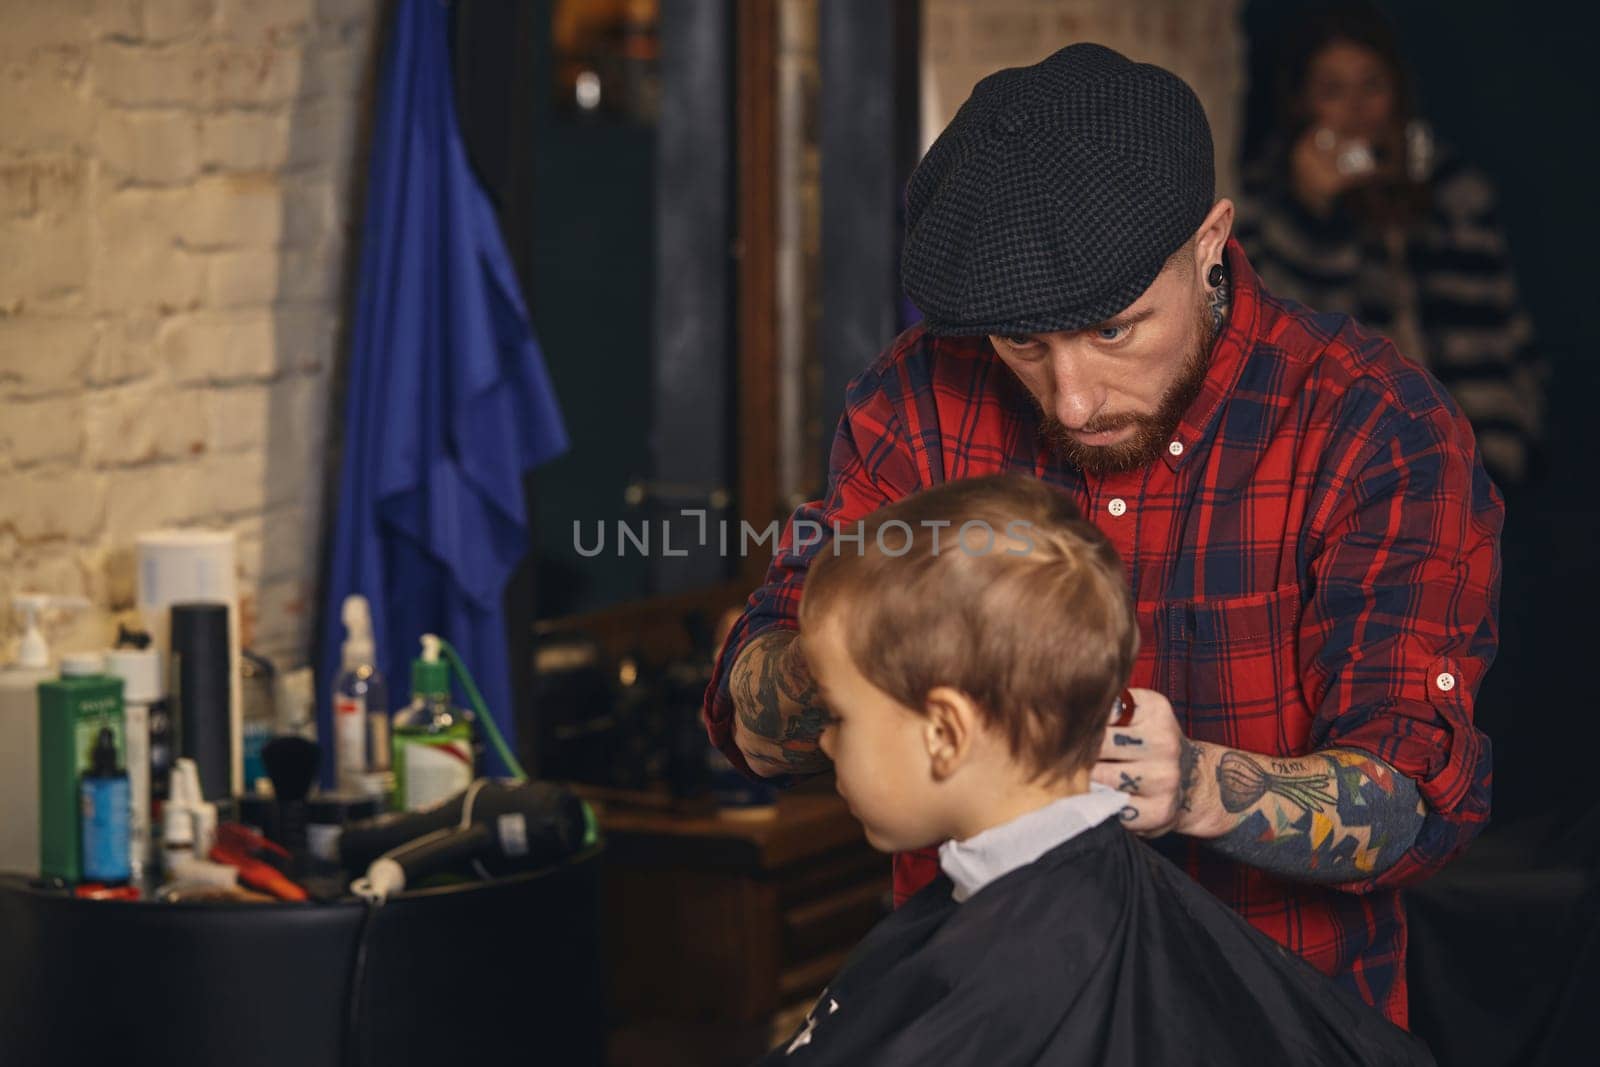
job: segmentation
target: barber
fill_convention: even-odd
[[[1232,236],[1233,203],[1214,197],[1213,139],[1197,96],[1175,75],[1087,43],[984,79],[911,176],[902,271],[905,290],[925,316],[852,382],[833,447],[827,496],[795,511],[768,574],[724,644],[705,707],[711,737],[740,767],[763,777],[825,771],[816,742],[825,714],[795,640],[796,610],[809,559],[832,546],[808,531],[844,532],[877,507],[937,481],[1009,471],[1026,471],[1071,495],[1115,543],[1134,589],[1141,635],[1132,721],[1108,727],[1094,779],[1130,795],[1122,817],[1247,919],[1403,1026],[1407,1018],[1403,888],[1435,873],[1488,819],[1490,743],[1473,725],[1473,699],[1496,650],[1502,498],[1486,474],[1470,427],[1442,386],[1385,339],[1345,316],[1318,313],[1267,293]],[[903,900],[937,873],[933,854],[895,857],[896,898]]]

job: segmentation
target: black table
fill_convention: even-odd
[[[403,893],[373,911],[360,901],[294,905],[91,901],[32,887],[21,877],[0,875],[0,1064],[159,1064],[163,1067],[351,1067],[370,1064],[599,1064],[603,1059],[604,1023],[600,942],[599,847],[541,871],[488,882]]]

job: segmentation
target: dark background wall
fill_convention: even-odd
[[[1595,259],[1600,246],[1600,216],[1592,194],[1600,167],[1600,145],[1593,133],[1600,110],[1600,86],[1590,37],[1578,28],[1576,8],[1544,0],[1515,4],[1487,0],[1457,0],[1449,4],[1395,1],[1382,5],[1394,22],[1415,74],[1423,114],[1438,133],[1496,181],[1519,282],[1550,370],[1543,476],[1508,498],[1502,607],[1502,652],[1480,695],[1479,717],[1496,746],[1496,818],[1503,821],[1550,810],[1567,820],[1594,806],[1591,765],[1600,735],[1588,665],[1595,656],[1593,610],[1600,598],[1600,485],[1589,450],[1595,429],[1592,398],[1600,394],[1600,328],[1595,315]],[[1251,49],[1252,90],[1247,109],[1247,144],[1267,119],[1274,36],[1306,3],[1295,0],[1251,0],[1242,14]]]

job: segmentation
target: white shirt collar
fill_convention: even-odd
[[[964,902],[995,879],[1034,861],[1053,848],[1117,815],[1128,802],[1128,795],[1092,782],[1089,792],[1065,797],[1000,825],[992,827],[962,841],[949,840],[939,847],[940,866],[954,884],[953,900]]]

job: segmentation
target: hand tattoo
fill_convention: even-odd
[[[1191,795],[1198,772],[1200,751],[1199,746],[1186,738],[1180,738],[1179,780],[1176,809],[1182,812],[1192,812]]]
[[[741,724],[751,733],[781,747],[782,760],[767,755],[759,758],[764,763],[784,766],[790,770],[821,770],[827,764],[816,743],[826,723],[826,710],[819,697],[817,687],[795,645],[798,635],[792,631],[778,631],[758,637],[739,657],[730,676],[730,689]]]
[[[1135,796],[1139,795],[1139,784],[1142,776],[1131,776],[1125,772],[1119,772],[1121,780],[1117,788],[1121,791]]]
[[[1123,734],[1113,734],[1113,744],[1117,747],[1142,746],[1144,741],[1139,738]]]

